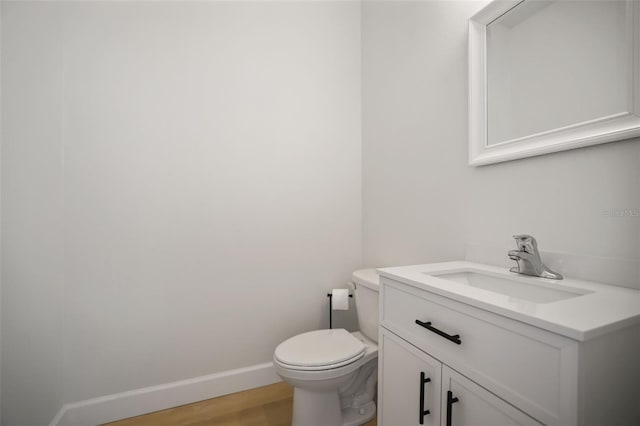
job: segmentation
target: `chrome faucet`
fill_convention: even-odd
[[[534,237],[529,235],[514,235],[513,238],[516,239],[518,250],[509,250],[508,257],[517,262],[517,266],[510,268],[511,272],[539,277],[559,280],[564,279],[562,275],[551,270],[543,264],[537,247],[537,243]]]

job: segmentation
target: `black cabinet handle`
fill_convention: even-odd
[[[424,409],[425,403],[425,384],[431,381],[431,379],[427,377],[425,373],[421,371],[420,382],[420,405],[419,422],[420,426],[424,424],[424,416],[430,414],[430,411]]]
[[[451,391],[447,391],[447,407],[446,420],[446,424],[447,426],[451,426],[452,424],[452,404],[457,402],[460,400],[456,397],[453,397],[453,395]]]
[[[460,334],[453,335],[450,335],[436,328],[431,325],[431,321],[427,322],[423,322],[419,320],[415,319],[415,323],[441,336],[459,345],[461,344]]]

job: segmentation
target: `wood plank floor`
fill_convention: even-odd
[[[287,426],[291,425],[293,389],[289,384],[282,382],[274,384],[178,407],[106,424],[106,426],[253,426]],[[363,426],[377,426],[375,418]]]

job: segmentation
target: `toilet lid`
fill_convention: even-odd
[[[329,329],[327,330],[318,330],[297,335],[283,342],[276,348],[274,356],[279,362],[293,366],[304,368],[327,366],[333,368],[346,364],[350,361],[362,357],[367,346],[344,329]]]

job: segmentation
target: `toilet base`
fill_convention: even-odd
[[[350,407],[342,410],[342,426],[358,426],[363,424],[367,422],[373,418],[376,414],[376,407],[375,402],[371,401],[360,408],[355,408]]]
[[[337,391],[320,392],[314,392],[296,387],[294,387],[293,405],[292,426],[315,426],[342,425],[341,415],[340,402],[339,396]]]
[[[376,414],[376,407],[375,402],[371,401],[358,408],[348,407],[340,410],[340,400],[337,392],[313,392],[299,388],[294,388],[294,398],[292,422],[292,426],[358,426],[363,424],[372,419]]]

